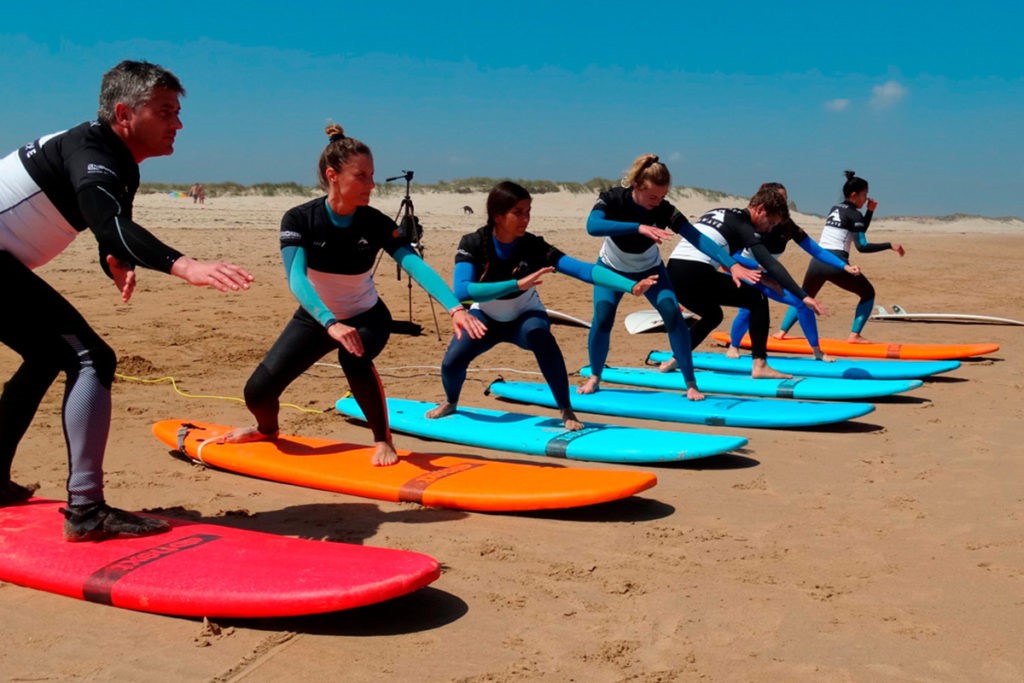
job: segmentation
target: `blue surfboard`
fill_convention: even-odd
[[[769,365],[784,373],[807,377],[858,379],[919,379],[955,370],[961,366],[960,360],[892,360],[841,358],[833,362],[818,361],[808,357],[797,357],[769,355]],[[694,367],[713,371],[750,374],[752,366],[752,356],[744,355],[739,358],[728,358],[724,353],[704,352],[693,352]],[[673,355],[667,351],[652,351],[648,356],[648,362],[660,363],[670,359]]]
[[[788,379],[755,379],[743,374],[699,371],[695,373],[698,389],[703,392],[732,394],[773,398],[790,398],[806,400],[861,400],[894,395],[920,387],[923,381],[916,379],[898,380],[850,379],[835,378],[795,377]],[[650,368],[619,368],[605,367],[601,373],[602,382],[621,384],[673,391],[685,391],[685,380],[679,371],[665,373]],[[588,365],[580,370],[581,376],[588,377],[592,374]]]
[[[648,390],[603,388],[594,394],[572,393],[571,400],[574,409],[585,412],[617,416],[720,426],[770,428],[788,428],[818,426],[840,422],[862,416],[874,410],[873,404],[856,402],[819,402],[708,395],[704,401],[689,401],[683,393]],[[520,402],[555,407],[554,399],[546,383],[512,382],[497,380],[488,387],[488,391],[502,398]]]
[[[423,415],[437,404],[389,397],[387,401],[391,427],[396,431],[436,440],[498,450],[579,460],[615,463],[650,463],[697,459],[741,448],[749,441],[740,436],[714,435],[647,429],[586,422],[583,430],[567,431],[560,419],[460,406],[455,413],[441,418],[428,419]],[[338,412],[359,420],[366,419],[353,397],[344,397],[335,402]]]

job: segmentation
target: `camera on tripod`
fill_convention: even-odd
[[[386,178],[386,183],[404,178],[406,185],[406,191],[405,196],[401,203],[396,219],[399,230],[399,235],[403,237],[422,255],[423,248],[421,244],[423,233],[423,227],[414,211],[410,196],[410,185],[414,175],[414,171],[408,170],[403,170],[402,175]]]

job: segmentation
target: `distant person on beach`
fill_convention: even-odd
[[[768,365],[766,347],[770,324],[767,298],[757,284],[743,284],[737,288],[730,276],[720,270],[720,262],[682,240],[675,248],[668,261],[668,272],[677,297],[683,306],[700,317],[690,328],[694,348],[700,344],[723,320],[722,305],[739,307],[750,310],[750,331],[753,361],[751,376],[755,378],[789,378]],[[749,201],[746,209],[720,208],[704,213],[696,224],[699,231],[731,254],[749,249],[754,261],[750,265],[765,270],[761,283],[787,291],[816,313],[824,312],[818,303],[799,287],[784,267],[772,255],[760,238],[780,222],[789,218],[787,200],[774,189],[760,189]],[[672,369],[672,360],[662,365],[663,372]]]
[[[476,339],[466,336],[453,338],[443,359],[441,373],[446,400],[425,414],[430,419],[455,413],[470,362],[499,343],[507,342],[533,352],[541,372],[552,392],[566,429],[576,431],[584,427],[571,408],[569,382],[563,355],[550,329],[550,321],[536,289],[547,275],[559,271],[589,284],[598,283],[615,291],[640,296],[656,283],[656,276],[637,281],[631,280],[600,265],[588,264],[568,256],[546,242],[543,237],[526,231],[530,221],[532,198],[526,189],[510,180],[495,185],[487,197],[487,225],[462,237],[455,256],[454,291],[460,299],[475,301],[470,311],[488,330],[483,337]]]
[[[859,267],[845,263],[837,256],[824,249],[796,224],[791,216],[783,220],[766,234],[761,234],[761,239],[774,258],[778,259],[785,250],[789,241],[793,241],[814,258],[856,276],[861,272]],[[836,359],[822,352],[818,334],[816,314],[804,301],[788,290],[784,290],[780,293],[762,282],[755,286],[768,298],[794,307],[798,319],[816,359],[830,362]],[[750,327],[750,309],[740,308],[733,321],[730,333],[730,345],[726,355],[730,357],[738,357],[742,339]],[[788,193],[784,185],[775,181],[761,184],[760,190],[775,190],[788,202]],[[758,267],[748,247],[734,257],[749,267]]]
[[[193,197],[194,203],[197,203],[201,205],[205,203],[205,190],[204,186],[200,183],[196,183],[193,187]]]
[[[392,442],[384,391],[373,361],[388,342],[393,317],[376,290],[373,274],[377,254],[383,249],[449,311],[456,337],[482,338],[487,328],[467,311],[438,274],[425,263],[392,219],[368,205],[374,186],[374,162],[369,146],[345,135],[341,125],[331,124],[324,130],[330,139],[319,160],[319,183],[327,194],[292,208],[282,218],[280,233],[282,256],[289,286],[300,305],[243,389],[247,406],[256,418],[256,426],[234,429],[217,440],[234,443],[275,439],[279,432],[279,397],[290,384],[328,352],[335,350],[352,392],[372,431],[375,447],[372,463],[380,467],[395,464],[399,459]]]
[[[862,253],[870,253],[892,250],[902,257],[905,253],[903,246],[896,242],[869,243],[865,236],[878,202],[868,196],[869,186],[867,181],[855,175],[854,171],[846,170],[846,179],[842,191],[845,199],[830,210],[819,240],[821,247],[829,251],[845,264],[849,264],[851,243]],[[819,259],[814,259],[808,265],[802,286],[810,296],[816,296],[826,281],[859,296],[848,342],[865,342],[861,334],[874,308],[875,290],[869,280],[860,273],[854,273]],[[797,319],[797,311],[792,307],[787,311],[776,337],[783,340]],[[861,214],[860,209],[867,204],[867,213]]]
[[[63,536],[70,542],[152,534],[168,530],[168,523],[109,507],[104,498],[103,462],[111,421],[111,390],[116,364],[115,354],[68,301],[33,272],[59,254],[87,227],[94,233],[99,245],[100,266],[113,280],[124,302],[129,302],[136,285],[136,265],[168,273],[195,285],[230,291],[247,290],[253,278],[246,270],[227,262],[197,262],[166,245],[132,220],[132,204],[140,182],[139,163],[148,158],[172,154],[177,131],[181,129],[179,98],[186,92],[174,74],[149,62],[123,61],[103,75],[97,120],[37,139],[0,160],[0,282],[5,292],[0,340],[24,359],[0,396],[0,505],[20,503],[31,497],[35,488],[11,482],[11,467],[15,452],[50,385],[61,371],[67,375],[62,417],[68,455],[67,503]]]
[[[698,231],[679,210],[665,199],[671,184],[671,174],[655,154],[644,154],[635,159],[622,181],[622,186],[601,193],[587,220],[588,234],[604,237],[597,263],[631,280],[639,281],[654,276],[658,281],[644,293],[650,303],[658,310],[665,324],[671,347],[686,382],[689,400],[702,400],[704,395],[697,389],[691,353],[690,336],[660,254],[659,245],[677,233],[730,269],[735,285],[739,287],[744,279],[754,282],[760,279],[760,274],[741,265],[719,246]],[[599,390],[600,376],[609,352],[611,333],[622,292],[596,282],[593,295],[594,309],[588,344],[591,377],[578,389],[579,393],[593,393]]]

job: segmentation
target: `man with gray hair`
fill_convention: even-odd
[[[0,341],[22,357],[22,363],[0,393],[0,506],[28,501],[36,489],[11,481],[11,467],[15,452],[50,385],[61,371],[66,377],[62,416],[69,464],[64,530],[66,540],[78,541],[153,534],[168,530],[168,524],[108,506],[104,497],[102,467],[111,420],[111,391],[117,356],[67,300],[33,272],[63,251],[80,232],[90,228],[98,242],[100,264],[127,303],[136,287],[136,266],[168,273],[197,286],[211,286],[221,291],[246,290],[253,278],[245,269],[227,262],[197,261],[164,244],[132,219],[132,204],[139,185],[139,163],[146,158],[172,154],[176,133],[182,128],[179,99],[186,93],[176,76],[162,67],[143,61],[123,61],[103,76],[97,120],[37,139],[0,159],[0,286],[6,294],[0,301]]]

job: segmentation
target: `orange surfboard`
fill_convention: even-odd
[[[636,470],[587,468],[518,463],[454,455],[417,453],[399,450],[400,462],[385,468],[371,465],[373,447],[315,438],[280,435],[276,440],[238,444],[218,444],[212,440],[232,429],[228,426],[181,420],[164,420],[153,425],[156,438],[196,462],[241,474],[274,481],[381,500],[415,502],[427,506],[477,511],[507,512],[577,507],[623,499],[654,486],[658,482],[655,474]]]
[[[949,344],[909,343],[881,343],[875,342],[855,343],[834,339],[820,338],[820,345],[823,352],[836,356],[912,360],[954,360],[988,355],[999,350],[999,344],[993,343]],[[812,354],[811,349],[805,338],[791,337],[782,340],[769,336],[767,345],[768,351],[781,353]],[[712,336],[715,340],[724,344],[730,344],[729,334],[715,331]],[[741,342],[742,348],[750,348],[750,339],[748,334]]]

